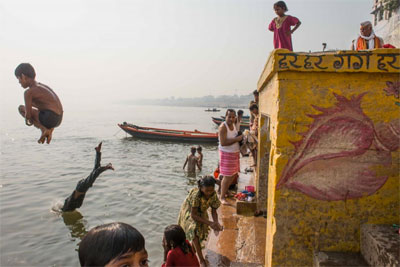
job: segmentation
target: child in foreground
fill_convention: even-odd
[[[288,15],[284,15],[288,10],[285,1],[279,1],[274,4],[274,8],[275,12],[278,16],[271,21],[268,28],[270,31],[274,32],[274,49],[281,48],[285,48],[293,52],[292,41],[291,36],[295,30],[299,27],[301,23],[298,18]],[[292,30],[291,26],[295,26]]]
[[[198,187],[191,189],[188,195],[182,204],[178,220],[178,224],[182,227],[188,240],[191,241],[194,248],[198,256],[201,266],[207,266],[201,250],[201,243],[207,239],[209,232],[209,226],[213,229],[216,235],[224,228],[219,224],[217,210],[220,207],[221,203],[215,191],[215,179],[211,176],[205,176],[198,181]],[[207,209],[211,206],[212,221],[209,220]]]
[[[132,266],[148,267],[148,255],[145,246],[145,240],[141,233],[133,227],[127,224],[118,222],[115,222],[98,226],[90,230],[80,242],[78,251],[80,264],[82,266],[104,266],[109,267]]]
[[[188,168],[187,166],[187,172],[191,174],[195,173],[196,171],[196,166],[198,167],[201,172],[201,166],[200,166],[197,158],[195,155],[196,151],[196,147],[191,147],[191,152],[187,157],[185,162],[183,166],[183,168],[184,170],[187,164]]]
[[[162,267],[179,266],[197,267],[199,264],[198,260],[190,244],[186,239],[186,235],[181,226],[177,225],[171,225],[165,228],[163,240],[164,256],[164,262]]]

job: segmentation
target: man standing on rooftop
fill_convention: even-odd
[[[372,27],[372,23],[370,21],[366,21],[361,23],[360,30],[360,34],[358,38],[352,41],[351,51],[352,50],[365,50],[378,48],[382,48],[382,47],[384,43],[383,39],[375,35],[375,34]]]

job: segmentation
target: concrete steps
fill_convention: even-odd
[[[315,267],[330,266],[369,266],[366,262],[360,254],[360,253],[338,252],[318,252],[314,254],[314,265]]]
[[[400,266],[399,262],[400,254],[400,234],[396,233],[396,229],[389,225],[378,225],[366,224],[361,226],[361,252],[367,262],[371,266]]]
[[[204,254],[210,265],[211,266],[219,266],[223,267],[234,266],[245,266],[252,267],[264,266],[265,254],[266,230],[266,218],[260,217],[248,216],[254,214],[254,206],[253,202],[244,202],[240,203],[233,199],[228,199],[229,205],[221,205],[217,212],[219,217],[220,223],[224,226],[224,230],[217,237],[211,230]],[[241,173],[239,178],[238,191],[244,190],[244,186],[254,184],[254,180],[253,173]],[[241,167],[243,170],[250,165],[249,158],[241,158]]]
[[[326,252],[322,251],[314,253],[314,266],[318,267],[321,266],[400,266],[399,260],[400,258],[400,236],[397,230],[390,225],[380,225],[366,224],[361,226],[360,247],[360,253],[340,252]]]

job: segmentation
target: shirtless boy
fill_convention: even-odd
[[[35,78],[36,74],[34,68],[28,63],[21,63],[15,70],[15,75],[24,89],[28,88],[24,94],[25,105],[20,105],[18,109],[20,113],[25,119],[25,123],[29,126],[33,125],[41,130],[41,135],[38,142],[42,144],[46,141],[48,145],[52,138],[52,134],[55,127],[58,127],[61,123],[63,115],[63,107],[58,97],[53,90],[49,87],[36,81]]]
[[[202,168],[203,156],[202,152],[202,148],[203,147],[199,146],[197,148],[198,158],[197,156],[198,164],[200,167],[201,168]]]
[[[188,155],[184,164],[183,169],[185,169],[186,165],[188,165],[187,172],[190,173],[195,173],[196,169],[196,165],[201,171],[201,166],[200,166],[197,158],[195,155],[196,151],[196,147],[191,147],[191,154]]]

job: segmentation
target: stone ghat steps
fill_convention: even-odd
[[[396,229],[390,225],[383,225],[365,224],[361,226],[360,249],[360,253],[338,252],[325,252],[321,251],[314,254],[314,266],[318,267],[321,266],[400,266],[400,236],[397,229]]]
[[[224,231],[220,232],[217,237],[211,230],[204,253],[211,267],[212,266],[220,266],[222,267],[235,266],[253,267],[264,266],[265,258],[266,224],[266,219],[262,217],[246,216],[242,214],[248,215],[253,214],[253,204],[249,203],[243,203],[241,207],[245,208],[240,212],[237,208],[238,201],[228,198],[229,205],[222,205],[218,210],[218,214],[220,222],[224,227]],[[241,173],[239,178],[238,191],[243,190],[245,185],[254,185],[254,173]],[[248,158],[241,158],[241,168],[242,170],[251,165],[251,160]]]

